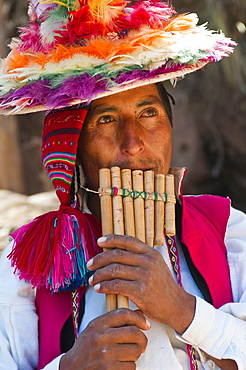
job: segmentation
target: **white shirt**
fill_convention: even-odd
[[[231,212],[225,239],[225,243],[227,248],[234,302],[225,305],[217,310],[202,299],[202,296],[191,276],[181,251],[180,260],[183,287],[190,293],[195,295],[197,300],[195,316],[191,324],[182,337],[178,335],[169,327],[163,324],[151,322],[152,326],[150,330],[144,333],[149,337],[147,350],[137,362],[137,370],[189,370],[189,360],[186,350],[186,342],[196,347],[200,356],[198,360],[199,370],[218,369],[213,362],[201,353],[200,349],[216,358],[227,358],[234,359],[238,366],[238,370],[246,370],[246,223],[246,216],[241,212],[231,208]],[[0,370],[36,370],[38,358],[38,319],[35,309],[35,292],[28,283],[19,280],[10,266],[10,262],[6,257],[11,249],[11,243],[0,258],[0,274],[1,278],[0,291]],[[105,296],[95,292],[92,287],[87,289],[85,301],[85,313],[82,320],[80,331],[84,329],[90,320],[105,312]],[[60,356],[43,369],[47,370],[58,370]],[[166,262],[172,271],[165,246],[159,248]]]

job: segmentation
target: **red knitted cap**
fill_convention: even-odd
[[[73,178],[76,159],[79,136],[85,119],[87,114],[87,107],[82,107],[84,108],[70,110],[68,109],[49,113],[45,119],[43,130],[41,155],[44,166],[49,176],[56,191],[58,197],[62,205],[69,206],[70,204],[70,189]]]

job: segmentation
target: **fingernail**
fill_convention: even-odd
[[[89,284],[91,284],[93,280],[93,276],[91,276],[88,280]]]
[[[146,321],[146,325],[150,328],[151,328],[151,324],[149,320],[147,318]]]
[[[100,284],[99,283],[94,286],[94,290],[98,292],[100,289]]]
[[[97,240],[98,245],[99,244],[104,243],[107,239],[107,237],[105,236],[101,237]]]
[[[86,265],[87,267],[88,268],[92,266],[93,264],[93,258],[89,260]]]

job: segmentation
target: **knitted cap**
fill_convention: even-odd
[[[74,172],[79,137],[87,112],[87,106],[74,110],[68,109],[49,113],[46,117],[44,122],[42,148],[41,152],[44,166],[53,184],[61,204],[59,210],[46,213],[36,218],[28,224],[23,226],[12,234],[14,241],[13,249],[9,256],[13,265],[18,272],[20,279],[28,280],[35,288],[45,287],[55,292],[63,290],[73,290],[87,284],[91,272],[86,269],[86,262],[100,251],[96,241],[101,234],[101,226],[96,217],[90,214],[83,214],[77,201],[70,206],[70,193]]]
[[[204,25],[197,25],[199,17],[195,14],[177,14],[169,2],[147,1],[91,0],[29,0],[29,25],[20,29],[20,38],[12,40],[10,53],[6,59],[2,61],[0,77],[0,110],[6,113],[24,113],[66,107],[97,98],[142,85],[167,80],[175,80],[212,62],[216,62],[230,54],[235,43],[220,32],[211,31]]]
[[[58,197],[62,205],[70,206],[70,192],[73,179],[77,153],[78,142],[80,134],[87,112],[86,107],[74,110],[65,110],[57,112],[51,112],[46,116],[43,128],[42,143],[41,155],[44,166],[56,191]]]

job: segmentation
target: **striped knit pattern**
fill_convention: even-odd
[[[52,112],[46,116],[44,124],[42,142],[42,148],[41,153],[43,164],[49,176],[56,191],[58,197],[62,205],[70,205],[70,190],[73,179],[79,137],[87,111],[84,107],[80,109],[72,110],[67,110]]]
[[[73,177],[70,170],[69,169],[70,167],[75,165],[76,158],[76,154],[57,152],[49,154],[43,159],[43,163],[45,168],[49,174],[50,178],[52,182],[59,179],[67,183],[67,184],[71,184],[71,182]],[[59,164],[59,168],[55,169],[58,162]]]

